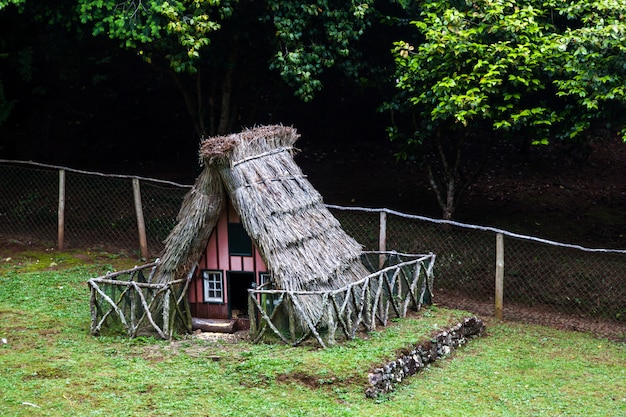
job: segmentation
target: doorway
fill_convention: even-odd
[[[255,274],[252,272],[247,272],[229,271],[227,274],[228,283],[229,317],[233,319],[248,319],[248,289],[252,288],[255,283]]]

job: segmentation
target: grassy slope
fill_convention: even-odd
[[[394,356],[396,350],[426,338],[436,330],[460,319],[466,313],[438,308],[428,309],[413,318],[401,321],[368,337],[324,350],[271,345],[235,344],[184,339],[172,343],[148,338],[91,337],[88,333],[89,321],[88,292],[85,280],[112,268],[98,263],[58,270],[33,267],[34,259],[18,264],[7,261],[0,268],[0,338],[7,338],[8,344],[0,345],[0,407],[2,416],[159,416],[176,415],[209,416],[394,416],[421,415],[459,416],[576,415],[613,416],[626,415],[626,346],[578,333],[568,333],[542,327],[506,323],[488,325],[488,336],[473,341],[453,355],[407,381],[390,396],[375,401],[364,398],[368,370]]]

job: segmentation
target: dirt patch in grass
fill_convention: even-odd
[[[183,353],[192,357],[201,357],[211,360],[218,361],[222,359],[221,355],[214,352],[223,352],[224,345],[235,344],[240,342],[249,340],[249,331],[238,331],[232,334],[225,333],[203,332],[196,331],[180,340],[173,340],[167,345],[149,345],[144,348],[142,356],[146,359],[157,362],[162,361],[167,355]]]
[[[48,379],[63,379],[67,378],[71,376],[70,372],[65,370],[53,367],[44,367],[34,371],[30,374],[23,377],[23,380]]]
[[[327,385],[331,385],[337,382],[338,378],[334,376],[323,378],[319,376],[312,375],[302,372],[295,372],[291,373],[287,373],[278,375],[276,379],[279,382],[296,382],[303,385],[313,388],[319,388]]]
[[[619,342],[626,342],[626,324],[613,321],[565,314],[551,309],[545,306],[528,306],[505,302],[504,309],[504,320],[543,325],[563,330],[587,332]],[[435,293],[435,300],[437,305],[444,307],[469,311],[484,317],[495,317],[495,303],[491,300],[478,300],[457,292],[440,290]]]

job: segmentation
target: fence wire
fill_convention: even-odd
[[[139,253],[138,224],[132,184],[133,179],[139,179],[142,207],[148,246],[150,256],[157,256],[163,248],[162,242],[173,227],[184,195],[189,190],[188,186],[153,179],[131,176],[99,174],[40,164],[12,163],[0,162],[0,236],[6,241],[15,241],[21,243],[35,242],[48,247],[56,247],[58,237],[59,185],[60,169],[65,172],[64,249],[86,248],[129,253],[134,255]]]
[[[407,215],[384,209],[362,209],[329,206],[346,231],[372,251],[380,246],[381,211],[386,213],[384,238],[388,249],[412,253],[435,253],[435,299],[444,299],[470,310],[476,310],[482,302],[493,307],[495,290],[496,234],[504,234],[504,297],[505,313],[508,306],[523,306],[527,310],[514,313],[522,320],[533,317],[535,321],[553,323],[551,316],[565,314],[572,316],[566,327],[575,329],[594,330],[589,326],[607,326],[607,321],[618,325],[610,330],[613,336],[621,340],[626,338],[626,250],[589,249],[516,234],[501,230]]]
[[[504,233],[505,259],[504,306],[517,305],[540,309],[548,314],[566,313],[584,319],[608,321],[623,326],[619,337],[626,339],[626,251],[583,248],[575,245],[566,245],[495,229],[412,216],[385,209],[369,209],[328,206],[347,232],[363,245],[365,250],[391,250],[408,253],[435,253],[435,299],[465,300],[464,308],[475,311],[481,303],[493,303],[495,288],[496,233]],[[139,255],[138,223],[132,184],[133,179],[139,179],[143,214],[150,255],[156,257],[163,248],[163,241],[173,227],[183,198],[190,186],[141,177],[101,174],[39,164],[0,160],[0,241],[33,242],[55,248],[57,241],[59,197],[59,170],[65,170],[65,249],[98,249]]]

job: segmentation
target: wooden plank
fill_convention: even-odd
[[[193,273],[190,273],[187,278],[186,282],[178,297],[176,304],[177,310],[182,302],[185,312],[186,313],[180,312],[182,319],[188,332],[192,332],[192,326],[191,322],[192,316],[191,314],[189,300],[187,296],[187,293],[192,282]]]
[[[242,269],[244,271],[255,272],[255,277],[259,275],[257,273],[256,275],[254,257],[247,256],[243,256],[245,257],[242,257],[242,264],[243,262]]]
[[[226,210],[220,216],[216,227],[214,230],[217,235],[217,242],[218,246],[217,249],[218,269],[226,271],[231,270],[228,243],[228,220]]]
[[[503,236],[501,232],[496,235],[496,265],[495,288],[495,317],[499,320],[503,320],[503,291],[504,269],[504,247]]]
[[[170,331],[170,296],[171,292],[169,287],[165,292],[162,305],[163,325],[163,333],[171,338]]]
[[[136,317],[135,310],[136,305],[135,301],[136,295],[135,293],[134,295],[132,291],[129,291],[129,295],[127,299],[129,301],[130,307],[130,323],[131,327],[136,325],[135,324]]]
[[[400,312],[402,318],[406,317],[406,313],[410,299],[410,286],[411,284],[408,280],[405,268],[406,266],[399,268],[398,283],[399,283],[398,292],[399,296],[398,301]],[[403,289],[406,288],[406,291]]]
[[[356,305],[354,301],[356,298],[355,289],[355,285],[351,285],[346,293],[346,297],[343,303],[342,308],[342,313],[347,320],[346,323],[348,326],[350,334],[349,339],[354,337],[352,332],[353,324],[353,312],[355,320],[357,317],[357,309],[352,309]]]
[[[138,178],[133,178],[132,181],[134,202],[136,214],[140,248],[141,254],[143,259],[148,259],[148,250],[146,232],[141,197],[140,186]]]
[[[59,184],[58,215],[58,250],[63,251],[64,249],[64,242],[65,220],[65,170],[61,169],[59,172]]]
[[[397,304],[396,306],[396,301],[393,292],[393,287],[386,275],[387,274],[384,274],[383,279],[388,291],[388,300],[390,301],[395,313],[397,317],[401,317],[400,316]],[[397,273],[397,269],[396,272],[392,279],[395,279]]]
[[[96,306],[97,304],[96,296],[96,292],[94,288],[90,286],[90,307],[91,319],[92,323],[91,325],[90,332],[93,336],[95,334],[94,329],[96,322],[97,322],[98,310]]]
[[[323,295],[322,293],[322,300],[320,308],[320,314],[319,316],[314,323],[314,327],[317,329],[320,325],[322,320],[324,316],[324,313],[328,306],[328,293],[324,293]]]
[[[296,346],[295,345],[296,341],[296,319],[294,313],[294,308],[291,302],[286,304],[289,331],[292,345]]]
[[[257,331],[257,321],[256,314],[253,303],[252,298],[256,298],[255,294],[250,290],[248,290],[248,314],[250,321],[250,333],[251,335],[255,335]]]
[[[111,312],[115,312],[119,316],[122,323],[127,330],[129,327],[122,312],[114,301],[96,285],[92,283],[92,287],[111,307],[108,312],[103,315],[103,317],[97,327],[98,332],[106,318]]]
[[[206,250],[206,268],[215,270],[220,268],[219,267],[218,261],[219,245],[215,228],[211,234],[209,240]]]
[[[255,264],[256,272],[263,272],[267,271],[267,268],[256,246],[253,247],[254,253],[254,260]]]
[[[352,328],[351,333],[352,338],[354,338],[357,330],[361,323],[363,319],[363,311],[365,307],[365,303],[363,302],[365,295],[367,286],[364,283],[361,291],[361,295],[360,302],[355,296],[353,304],[355,307],[355,311],[358,311],[356,320],[353,324]]]
[[[144,283],[133,281],[129,281],[115,280],[104,278],[94,278],[87,281],[90,282],[108,284],[110,284],[115,287],[120,286],[127,286],[132,284],[137,286],[141,288],[147,288],[159,290],[165,288],[166,284],[160,284]],[[181,280],[170,281],[169,285],[184,283],[186,279],[179,279]]]
[[[328,335],[327,339],[329,345],[334,345],[336,342],[335,338],[336,326],[334,317],[334,313],[332,305],[332,301],[327,300],[327,313],[328,318],[327,322],[328,330]],[[328,299],[328,293],[327,296]]]
[[[413,270],[412,279],[410,283],[407,282],[408,286],[408,290],[406,295],[404,304],[403,309],[403,317],[405,317],[408,309],[408,305],[412,302],[415,309],[419,310],[420,306],[418,304],[417,298],[415,292],[417,288],[419,281],[419,271],[420,267],[419,264],[413,264]]]
[[[378,277],[378,284],[376,292],[374,298],[374,300],[372,308],[372,315],[374,318],[376,314],[376,310],[379,308],[379,304],[380,298],[382,294],[382,286],[383,286],[381,274],[379,274]],[[373,318],[372,323],[372,330],[375,330],[376,324],[375,326],[375,321]]]
[[[387,214],[385,211],[381,211],[379,217],[380,226],[379,229],[379,252],[386,252],[386,234],[387,218]],[[381,253],[379,256],[379,269],[383,268],[385,261],[386,255]]]
[[[138,267],[136,268],[145,269],[151,266],[151,271],[149,277],[147,278],[146,283],[152,283],[155,274],[157,270],[157,267],[159,263],[159,259],[158,258],[155,262]]]
[[[371,304],[372,298],[370,289],[371,279],[368,279],[364,285],[366,286],[362,300],[363,306],[363,310],[364,314],[363,317],[363,321],[364,325],[368,331],[372,331],[371,324],[373,320],[371,316]]]
[[[243,266],[242,257],[240,256],[230,256],[230,270],[233,271],[241,271],[243,270]]]

